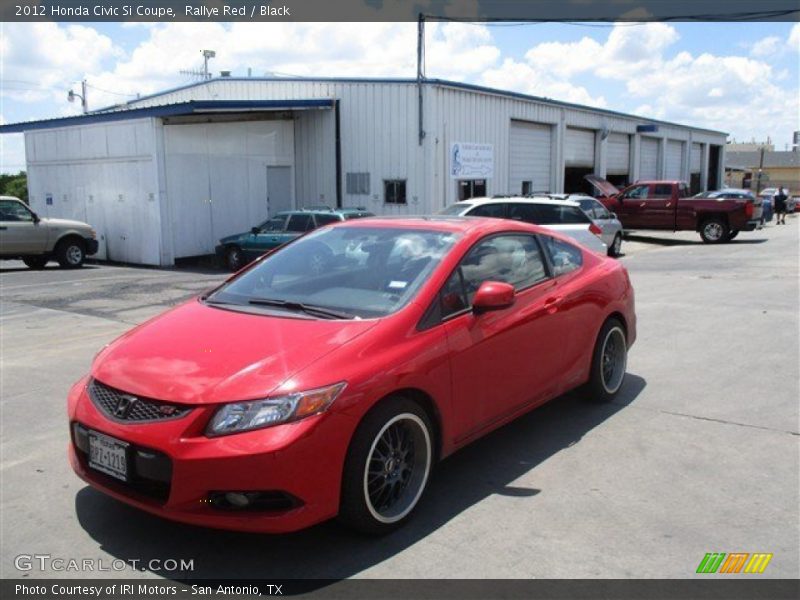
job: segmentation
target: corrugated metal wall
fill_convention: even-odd
[[[98,258],[126,262],[157,265],[160,261],[160,206],[155,158],[154,122],[151,118],[116,123],[84,125],[58,129],[34,131],[25,133],[30,202],[33,209],[43,216],[73,219],[87,222],[97,230],[99,243]]]

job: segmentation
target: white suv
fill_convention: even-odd
[[[608,249],[601,237],[602,231],[583,211],[577,202],[541,197],[498,197],[474,198],[456,203],[440,211],[440,215],[463,216],[478,216],[510,219],[523,221],[543,226],[571,237],[589,249],[606,256]]]

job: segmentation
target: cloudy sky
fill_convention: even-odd
[[[792,131],[800,127],[800,23],[553,24],[427,24],[427,75],[484,85],[726,131],[738,140],[771,138],[780,150],[790,143]],[[202,66],[201,48],[215,49],[218,57],[210,62],[215,73],[230,69],[234,75],[245,76],[249,67],[254,75],[414,77],[415,69],[416,23],[270,23],[68,24],[46,23],[0,24],[0,124],[80,113],[80,105],[66,102],[67,91],[84,78],[88,81],[90,110],[193,81],[178,71]],[[24,169],[22,134],[0,135],[0,173]]]

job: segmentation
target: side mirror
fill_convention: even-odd
[[[514,303],[515,297],[515,291],[513,286],[507,283],[494,281],[486,281],[481,284],[474,297],[473,302],[473,311],[477,314],[489,311],[503,309],[509,307]]]
[[[613,212],[612,211],[609,215],[609,218],[612,219],[617,220],[618,218],[617,214]]]
[[[34,224],[38,224],[41,220],[37,213],[33,212],[31,213]]]
[[[251,232],[254,236],[255,235],[259,234],[261,230],[257,227],[253,227],[251,228]]]

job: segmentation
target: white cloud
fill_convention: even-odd
[[[780,37],[774,36],[769,36],[756,42],[750,47],[750,56],[761,58],[776,54],[781,49],[783,42]]]
[[[796,23],[791,30],[787,41],[791,49],[792,49],[796,52],[800,52],[800,23]]]

